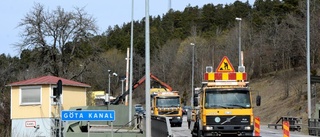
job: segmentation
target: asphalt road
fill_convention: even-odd
[[[191,137],[191,133],[189,129],[188,129],[186,116],[184,116],[183,121],[182,127],[172,127],[172,130],[174,137]],[[283,137],[283,133],[281,129],[278,129],[268,128],[267,125],[261,125],[260,128],[261,126],[260,132],[261,130],[260,136],[263,137]],[[290,137],[313,137],[315,136],[304,135],[300,132],[294,131],[296,132],[290,132]]]

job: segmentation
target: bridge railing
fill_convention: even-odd
[[[308,131],[309,135],[316,136],[320,135],[320,119],[308,119]]]
[[[276,123],[272,123],[268,124],[268,128],[273,127],[276,129],[278,128],[276,127],[281,127],[282,129],[283,123],[284,121],[288,121],[289,123],[289,127],[290,131],[296,131],[300,132],[302,127],[302,118],[290,116],[283,116],[279,118]]]

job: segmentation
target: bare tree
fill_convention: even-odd
[[[5,57],[3,53],[0,57],[0,81],[0,132],[1,136],[5,137],[9,137],[11,134],[11,123],[10,114],[11,110],[10,103],[10,88],[5,86],[11,81],[15,80],[15,79],[17,76],[16,70],[18,67],[17,59],[15,58]]]
[[[45,10],[43,5],[35,4],[33,10],[25,15],[25,16],[18,25],[18,27],[22,27],[23,31],[21,34],[22,39],[23,39],[21,43],[16,44],[21,50],[26,49],[31,49],[39,51],[41,54],[38,61],[40,65],[44,73],[48,73],[57,76],[65,75],[67,72],[68,66],[73,59],[75,55],[75,51],[80,42],[85,41],[94,33],[98,30],[95,24],[95,19],[90,16],[85,12],[83,8],[75,8],[75,12],[66,12],[62,7],[57,7],[57,9],[50,12]]]

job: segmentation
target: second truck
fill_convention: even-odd
[[[168,91],[156,88],[154,88],[150,90],[151,100],[151,114],[154,116],[164,116],[169,117],[170,122],[171,126],[176,126],[181,127],[182,123],[182,109],[180,96],[177,91]]]

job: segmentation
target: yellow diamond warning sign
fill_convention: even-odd
[[[224,56],[221,61],[218,67],[217,66],[216,72],[235,72],[235,71],[231,63],[230,62],[230,61],[227,56]]]

